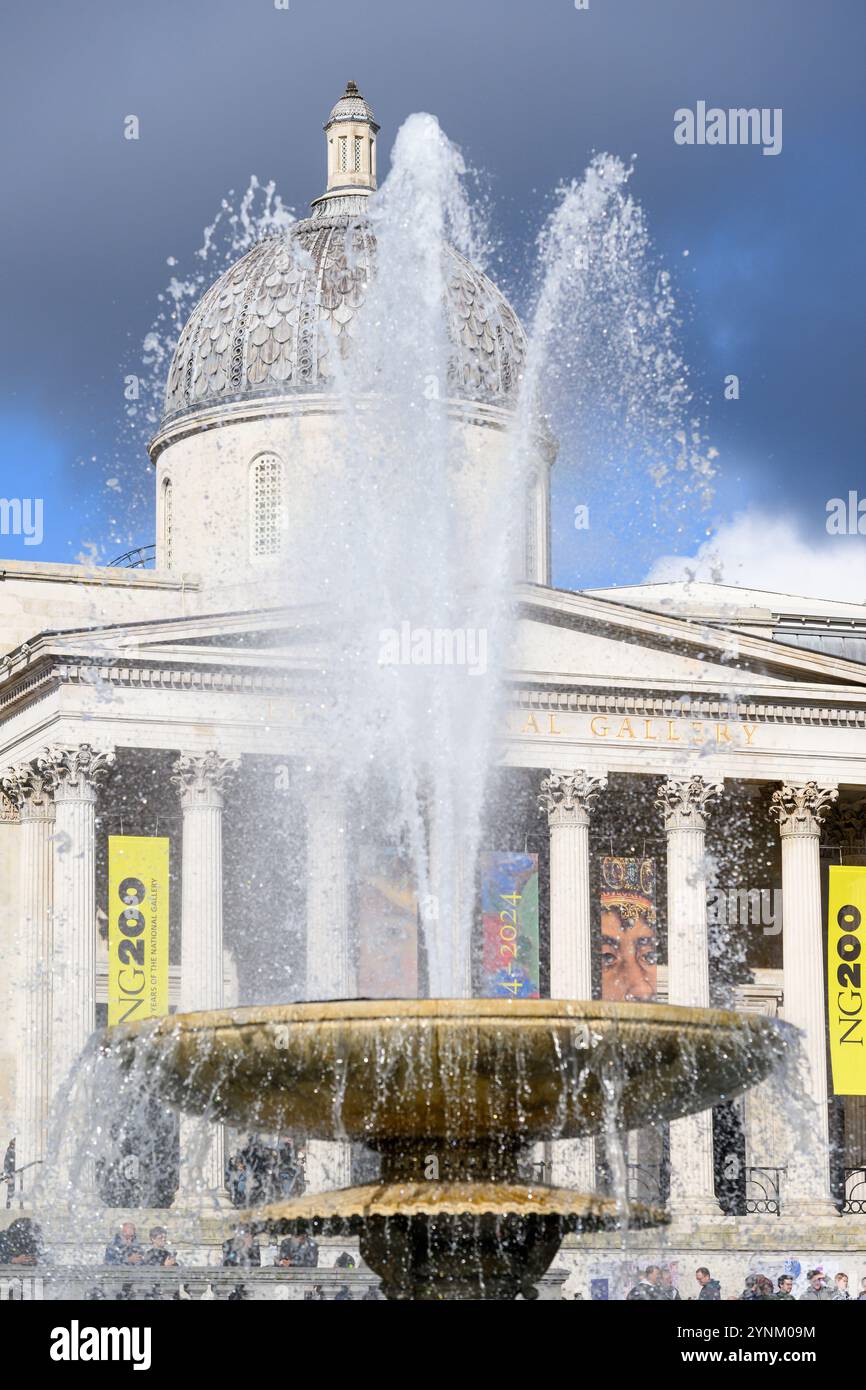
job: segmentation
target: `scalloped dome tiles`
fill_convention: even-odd
[[[321,206],[316,215],[295,224],[287,234],[262,240],[224,274],[203,296],[182,332],[168,376],[164,415],[169,419],[243,399],[326,389],[333,374],[333,352],[348,350],[358,311],[362,309],[375,255],[375,239],[363,212],[363,198],[344,198]],[[525,338],[517,316],[496,286],[461,255],[449,247],[447,322],[452,345],[448,389],[451,396],[501,405],[512,404],[525,354]]]

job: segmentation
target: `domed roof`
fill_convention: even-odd
[[[202,298],[182,331],[169,372],[165,404],[166,419],[246,398],[326,389],[334,373],[334,352],[347,352],[375,264],[375,237],[362,212],[365,198],[351,197],[321,203],[314,216],[293,225],[286,234],[263,239],[215,282]],[[508,406],[513,401],[525,355],[525,338],[518,318],[497,287],[453,248],[447,250],[447,326],[452,346],[447,394],[455,397]]]
[[[371,108],[359,91],[354,81],[349,81],[343,96],[333,107],[327,124],[339,120],[367,120],[374,123],[375,119]]]
[[[378,130],[369,105],[351,81],[325,125],[329,174],[327,191],[313,203],[313,216],[292,225],[287,232],[261,240],[206,291],[182,331],[169,372],[165,400],[165,421],[245,399],[325,390],[335,371],[334,353],[347,353],[375,266],[376,241],[366,213],[367,197],[375,188],[375,138]],[[449,396],[500,405],[513,405],[526,350],[523,331],[515,313],[495,285],[453,248],[447,250],[446,321],[452,348],[447,389]],[[332,135],[335,121],[355,122],[351,152],[346,138]]]

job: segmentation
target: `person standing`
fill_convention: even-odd
[[[170,1251],[167,1246],[167,1234],[166,1229],[158,1226],[151,1229],[149,1234],[150,1245],[144,1256],[144,1263],[148,1265],[156,1265],[164,1267],[176,1267],[178,1263],[175,1252]]]
[[[16,1141],[14,1137],[10,1140],[4,1155],[3,1174],[7,1190],[6,1203],[6,1209],[11,1208],[14,1196],[16,1164]]]
[[[671,1269],[667,1266],[662,1266],[660,1272],[659,1279],[657,1287],[659,1299],[666,1301],[681,1301],[681,1296],[677,1288],[674,1286]]]
[[[708,1267],[698,1267],[695,1277],[700,1286],[700,1292],[698,1296],[698,1301],[720,1301],[721,1294],[719,1281],[712,1278]]]
[[[783,1274],[777,1279],[778,1290],[774,1297],[778,1300],[796,1301],[793,1294],[793,1277],[789,1274]]]
[[[660,1301],[661,1295],[658,1287],[660,1272],[660,1268],[656,1265],[649,1265],[627,1295],[627,1301]]]
[[[833,1301],[845,1301],[850,1300],[851,1296],[849,1292],[849,1278],[847,1273],[840,1272],[836,1274],[834,1282],[835,1287],[831,1292],[831,1297]]]
[[[137,1239],[136,1226],[130,1222],[123,1222],[119,1230],[105,1250],[104,1257],[104,1264],[118,1266],[142,1264],[144,1258],[144,1252]]]
[[[832,1301],[833,1295],[826,1286],[824,1273],[820,1270],[812,1270],[807,1273],[808,1288],[800,1296],[800,1301]]]

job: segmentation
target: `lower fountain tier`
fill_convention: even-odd
[[[651,1228],[668,1223],[664,1211],[630,1203],[625,1210],[612,1200],[552,1187],[492,1181],[396,1181],[307,1195],[250,1211],[243,1218],[254,1232],[276,1237],[297,1234],[357,1236],[362,1259],[380,1276],[385,1297],[391,1301],[509,1300],[536,1297],[535,1285],[551,1264],[566,1234]]]

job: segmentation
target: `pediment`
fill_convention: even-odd
[[[702,622],[647,611],[591,596],[522,585],[517,637],[510,669],[511,678],[529,683],[590,686],[599,685],[736,692],[780,690],[793,687],[866,687],[866,667],[850,661]]]

